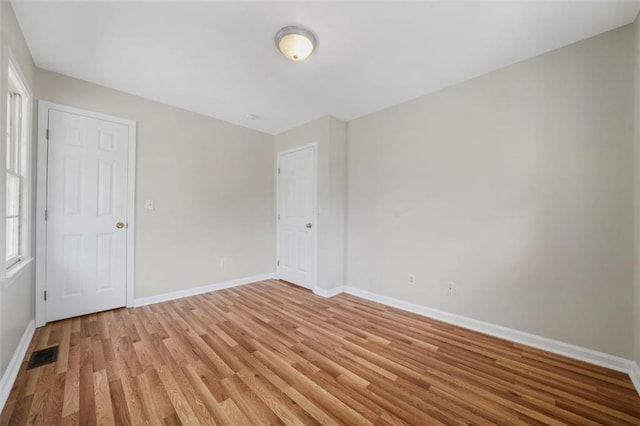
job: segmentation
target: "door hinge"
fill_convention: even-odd
[[[47,292],[45,289],[44,294],[44,301],[47,301]]]
[[[280,168],[278,168],[278,174],[280,174]]]
[[[44,220],[47,221],[48,219],[48,210],[45,210],[44,213]]]
[[[46,129],[46,139],[48,142],[49,138],[49,129]]]
[[[278,259],[277,261],[277,265],[278,267],[280,263]]]
[[[280,220],[280,214],[278,214],[277,217],[278,220]]]

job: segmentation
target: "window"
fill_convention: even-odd
[[[10,268],[24,259],[27,253],[28,237],[28,198],[26,194],[28,190],[28,161],[29,151],[28,147],[29,103],[27,92],[14,67],[10,64],[8,72],[7,97],[6,138],[6,267]]]
[[[20,261],[21,249],[20,238],[21,229],[22,185],[22,177],[20,163],[20,149],[22,136],[21,133],[22,127],[21,123],[22,117],[22,98],[21,94],[14,92],[8,94],[7,117],[7,131],[6,144],[7,148],[6,203],[6,252],[7,268]]]

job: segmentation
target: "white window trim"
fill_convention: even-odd
[[[23,211],[25,207],[24,190],[26,180],[22,174],[13,171],[8,169],[4,172],[8,175],[10,174],[17,178],[20,182],[20,191],[19,195],[20,199],[20,207],[17,215],[7,215],[5,211],[5,225],[7,220],[11,218],[19,220],[19,233],[18,237],[19,241],[18,246],[18,253],[14,256],[10,258],[6,258],[6,267],[7,271],[11,270],[16,265],[24,258],[28,257],[27,253],[25,253],[25,246],[22,240],[28,232],[26,228],[30,225],[25,222]],[[8,231],[4,234],[7,235]]]
[[[30,264],[34,262],[34,257],[30,257],[29,259],[24,259],[6,271],[5,282],[4,287],[9,287],[15,283],[17,279],[21,274]]]
[[[34,230],[32,226],[33,188],[33,140],[32,136],[33,112],[33,95],[25,80],[24,75],[21,71],[16,60],[10,50],[7,55],[7,77],[6,90],[7,94],[13,91],[18,92],[22,95],[22,127],[21,132],[22,138],[20,158],[21,186],[21,206],[20,213],[21,221],[20,240],[21,253],[15,258],[5,261],[5,278],[10,278],[14,276],[33,259],[32,239]],[[6,149],[2,156],[6,171]],[[2,252],[6,257],[6,240]],[[4,189],[6,198],[6,175],[4,181]],[[6,225],[6,212],[4,212],[5,220]],[[5,240],[7,235],[5,227]],[[3,119],[6,120],[6,114]]]

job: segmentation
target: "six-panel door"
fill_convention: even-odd
[[[127,217],[128,209],[127,185],[128,181],[128,126],[121,124],[51,109],[49,113],[49,132],[48,155],[46,284],[47,293],[46,320],[51,321],[124,306],[126,302]]]
[[[314,285],[315,253],[316,248],[314,223],[315,197],[315,147],[309,147],[279,155],[277,184],[278,208],[278,278],[312,289]]]

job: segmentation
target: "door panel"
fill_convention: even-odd
[[[278,255],[279,265],[277,269],[279,278],[295,283],[308,288],[313,288],[315,281],[315,255],[316,245],[315,216],[316,202],[315,147],[310,147],[296,151],[279,154],[279,169],[277,185],[278,215]]]
[[[46,320],[51,321],[124,306],[126,302],[126,276],[127,228],[117,229],[115,223],[128,221],[128,126],[112,122],[54,110],[49,111],[48,173],[47,178],[47,229],[46,278],[47,299],[46,306]]]

